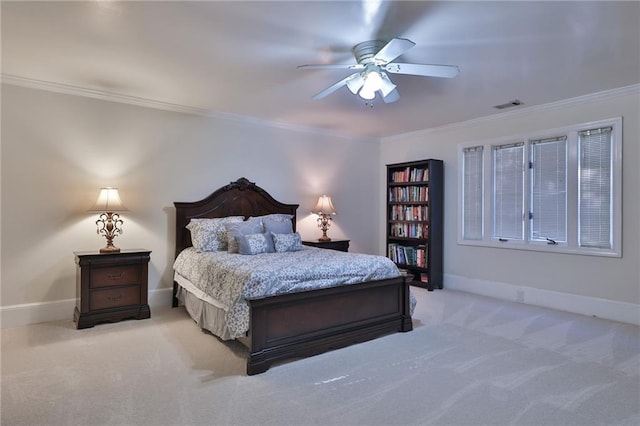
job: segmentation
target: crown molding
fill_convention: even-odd
[[[561,108],[610,99],[631,95],[636,95],[640,94],[640,83],[631,85],[567,99],[540,105],[532,106],[476,118],[468,120],[431,128],[409,132],[381,138],[381,140],[390,140],[445,131],[450,131],[502,119],[519,116],[536,112],[548,110],[555,110]]]
[[[343,133],[310,127],[292,125],[287,123],[271,121],[243,115],[219,112],[200,108],[116,93],[53,82],[4,73],[0,73],[0,82],[12,85],[70,95],[90,98],[167,111],[195,115],[224,120],[231,120],[241,122],[245,124],[275,128],[283,130],[316,134],[355,141],[378,142],[379,138],[356,137],[352,135]]]
[[[567,99],[541,105],[526,107],[436,127],[379,138],[373,137],[356,137],[352,135],[324,129],[302,126],[297,126],[286,123],[266,120],[254,117],[208,110],[200,108],[143,98],[65,84],[35,79],[0,72],[0,82],[23,87],[126,104],[168,111],[195,115],[224,120],[231,120],[253,125],[275,128],[283,130],[322,135],[355,141],[376,142],[458,129],[479,124],[535,112],[549,110],[640,93],[640,84],[636,84]]]
[[[2,83],[4,83],[34,89],[103,100],[170,111],[198,115],[206,115],[210,113],[207,110],[193,107],[153,100],[140,97],[119,94],[105,91],[92,89],[60,83],[52,82],[3,73],[1,75]]]

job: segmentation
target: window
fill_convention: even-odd
[[[459,147],[460,181],[458,242],[463,244],[545,251],[610,256],[621,256],[621,180],[622,118],[618,118],[543,132],[509,140],[490,141]]]
[[[493,146],[493,186],[492,190],[493,198],[493,212],[492,237],[501,240],[506,239],[523,240],[524,227],[523,223],[524,207],[524,143],[518,143],[507,145]]]
[[[530,141],[530,153],[531,188],[530,195],[531,213],[530,218],[530,240],[550,242],[551,241],[566,243],[567,239],[567,149],[566,136],[536,140]]]
[[[612,245],[611,218],[611,141],[612,127],[607,127],[583,131],[579,132],[579,143],[578,147],[580,160],[579,169],[579,212],[580,246],[610,249]]]
[[[464,173],[463,180],[463,207],[464,215],[462,223],[463,231],[462,229],[463,238],[467,240],[481,240],[483,233],[483,183],[482,179],[483,173],[483,146],[464,148],[463,153],[463,169]]]

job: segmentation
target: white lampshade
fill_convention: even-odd
[[[353,94],[357,94],[364,84],[364,77],[360,74],[354,74],[353,77],[348,80],[347,80],[346,84],[348,88]]]
[[[383,84],[382,78],[379,72],[374,70],[366,73],[364,84],[359,93],[362,98],[369,100],[375,98],[375,92],[381,89]]]
[[[371,100],[375,98],[375,91],[368,91],[364,88],[360,90],[359,95],[362,99],[369,100]]]
[[[101,188],[99,195],[96,202],[91,208],[88,212],[105,212],[128,211],[128,209],[123,205],[119,195],[117,188],[106,187],[108,188]]]
[[[381,86],[380,90],[383,97],[386,98],[392,91],[396,89],[396,85],[392,82],[386,74],[387,73],[383,73],[382,75]]]
[[[321,214],[334,215],[336,214],[336,210],[333,204],[330,196],[322,195],[319,199],[317,203],[312,212],[316,214]]]

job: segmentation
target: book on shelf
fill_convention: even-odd
[[[424,239],[428,238],[429,228],[428,223],[424,222],[417,222],[415,223],[395,223],[391,224],[390,229],[390,236],[395,237]]]
[[[393,220],[421,221],[425,221],[428,220],[428,207],[425,205],[393,205],[390,212],[391,216],[390,219]]]
[[[424,283],[428,283],[428,274],[426,273],[421,273],[420,276],[420,281]]]
[[[425,186],[400,186],[389,188],[389,202],[428,202],[428,188]]]
[[[426,268],[427,266],[426,256],[427,252],[426,246],[406,246],[395,243],[390,243],[388,246],[388,257],[396,264]]]
[[[399,170],[394,171],[391,175],[391,181],[396,183],[415,182],[424,182],[428,181],[428,168],[412,167],[406,167],[405,169]]]

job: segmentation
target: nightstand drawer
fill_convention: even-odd
[[[140,288],[137,286],[127,287],[101,290],[97,290],[90,292],[90,309],[93,310],[111,308],[139,304],[140,302]]]
[[[90,288],[94,288],[139,284],[141,280],[140,273],[140,265],[121,265],[119,266],[91,269]]]

